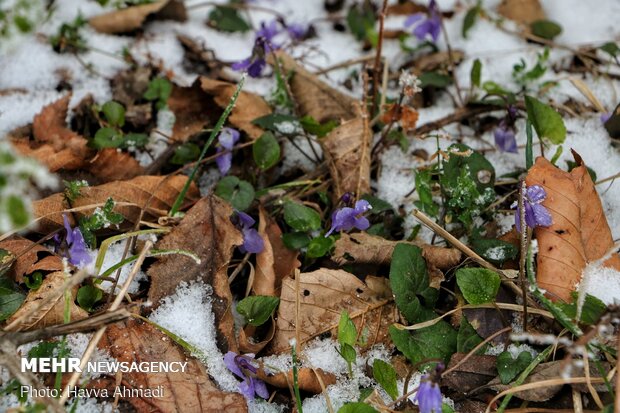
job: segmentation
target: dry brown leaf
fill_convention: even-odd
[[[277,223],[260,206],[259,211],[259,218],[258,231],[264,243],[264,249],[260,253],[256,254],[256,269],[253,281],[252,288],[256,295],[279,296],[281,287],[282,279],[292,275],[295,269],[302,265],[297,259],[298,253],[285,247],[281,237],[282,233]]]
[[[553,361],[539,364],[526,379],[523,384],[535,383],[543,380],[560,379],[567,376],[564,373],[566,367],[562,361]],[[539,386],[535,388],[514,393],[515,397],[527,401],[540,402],[548,400],[557,394],[563,386],[563,384],[552,386]],[[510,384],[506,385],[500,383],[499,377],[489,382],[489,388],[495,391],[501,392],[514,386]],[[571,367],[569,377],[585,377],[584,367],[573,362]],[[600,373],[594,363],[589,363],[590,378],[601,377]],[[592,384],[598,393],[607,391],[605,384]],[[587,392],[588,390],[585,384],[575,384],[570,386],[580,391]],[[609,371],[609,364],[603,363],[605,371]]]
[[[484,385],[496,377],[497,377],[496,356],[486,355],[471,355],[467,360],[449,374],[442,376],[442,383],[452,389],[461,392],[466,393],[474,389]],[[461,361],[468,354],[462,353],[454,353],[451,357],[449,364],[446,368],[450,369]]]
[[[123,373],[120,386],[130,389],[155,389],[163,385],[163,393],[162,397],[145,398],[141,397],[123,398],[138,412],[185,413],[212,413],[224,411],[228,413],[246,413],[247,409],[245,398],[240,394],[220,391],[211,380],[204,364],[192,357],[187,356],[177,344],[151,324],[133,320],[109,326],[98,346],[120,362],[188,362],[185,371],[169,373],[161,372],[152,373],[132,372]],[[116,387],[116,377],[107,377],[93,382],[89,386],[109,389],[111,395]]]
[[[213,101],[207,93],[203,91],[198,79],[191,87],[183,87],[174,85],[167,102],[169,108],[175,115],[176,120],[173,129],[172,139],[177,142],[186,142],[189,138],[202,130],[211,123],[209,115],[216,109]]]
[[[58,298],[36,312],[22,322],[12,327],[10,331],[21,331],[42,328],[47,326],[61,324],[64,322],[65,303],[64,295],[60,295]],[[45,277],[40,287],[36,290],[30,290],[24,302],[18,310],[7,320],[7,324],[11,324],[15,320],[39,306],[40,302],[45,299],[48,295],[54,293],[64,285],[65,281],[65,275],[63,271],[58,271],[49,274]],[[83,319],[88,317],[88,313],[84,310],[77,306],[74,302],[78,287],[76,285],[71,293],[72,297],[70,305],[70,317],[71,321]]]
[[[421,56],[413,62],[413,66],[415,74],[421,74],[425,72],[434,71],[441,69],[449,69],[451,65],[450,60],[456,64],[458,64],[465,58],[465,52],[454,49],[449,52],[447,51],[440,51]]]
[[[530,169],[526,179],[527,185],[540,185],[546,190],[547,197],[543,204],[549,211],[552,217],[553,223],[550,227],[536,227],[534,232],[538,241],[539,251],[537,257],[537,280],[540,287],[546,290],[552,300],[561,299],[570,303],[570,294],[581,279],[583,270],[588,263],[600,259],[613,247],[613,238],[603,210],[601,202],[594,185],[580,157],[574,153],[578,166],[569,173],[559,169],[542,157],[537,158],[535,165]],[[620,255],[614,254],[603,265],[620,270]]]
[[[406,243],[419,246],[423,251],[423,256],[428,264],[442,270],[448,270],[458,265],[461,259],[461,252],[452,248],[447,248],[414,242],[402,241],[393,241],[365,233],[356,233],[350,234],[342,233],[340,237],[336,242],[332,258],[337,264],[342,265],[352,262],[373,264],[380,265],[389,265],[394,248],[399,243]]]
[[[300,390],[314,394],[318,394],[322,392],[322,388],[317,376],[319,374],[325,387],[336,383],[336,378],[334,374],[326,372],[319,368],[313,369],[306,367],[302,367],[298,369],[298,385]],[[265,374],[263,370],[259,369],[257,373],[258,378],[273,386],[284,389],[292,388],[293,378],[293,373],[292,369],[286,373],[282,372],[272,375]]]
[[[229,204],[215,196],[208,196],[198,201],[186,214],[179,225],[157,243],[156,247],[162,249],[184,249],[192,252],[200,258],[200,265],[188,257],[180,255],[172,255],[161,257],[146,272],[152,280],[148,296],[150,301],[157,307],[161,299],[174,293],[179,283],[200,280],[213,287],[212,302],[217,328],[218,346],[222,352],[233,351],[237,352],[237,345],[234,330],[234,322],[231,309],[232,297],[228,282],[227,269],[234,247],[243,243],[240,233],[230,221],[233,211]]]
[[[36,271],[59,271],[63,269],[62,259],[51,252],[46,248],[27,239],[19,237],[14,237],[0,242],[0,249],[4,249],[10,251],[16,258],[14,263],[9,273],[8,273],[16,282],[20,283],[24,282],[24,275],[31,274]]]
[[[357,116],[355,107],[356,100],[335,89],[319,79],[318,77],[297,64],[293,58],[282,51],[279,51],[275,54],[280,61],[282,67],[285,72],[295,72],[290,82],[291,90],[302,116],[309,115],[319,122],[322,123],[332,120],[350,120]]]
[[[252,121],[260,117],[268,115],[272,112],[270,107],[262,97],[254,93],[242,91],[239,95],[235,105],[228,120],[231,124],[245,132],[253,139],[259,138],[264,132],[262,129],[252,123]],[[221,109],[225,109],[229,103],[236,89],[237,85],[231,83],[208,78],[203,76],[200,79],[202,89],[212,96]]]
[[[166,19],[180,21],[185,21],[188,17],[182,1],[178,0],[162,0],[149,4],[144,4],[113,11],[90,18],[89,23],[96,31],[109,34],[124,33],[133,31],[141,27],[144,22],[147,18],[158,19]]]
[[[346,192],[362,195],[370,192],[370,141],[371,133],[366,116],[360,116],[342,124],[333,130],[324,138],[319,141],[322,147],[327,160],[333,184],[332,200],[336,203]]]
[[[239,330],[238,340],[239,350],[240,353],[251,353],[255,354],[259,352],[269,344],[275,335],[275,329],[276,325],[274,320],[270,317],[269,324],[269,328],[263,337],[255,337],[257,332],[257,328],[249,324]],[[258,330],[262,330],[262,327]]]
[[[389,341],[388,327],[396,321],[398,316],[388,284],[388,280],[380,277],[367,277],[367,285],[354,275],[344,271],[323,268],[312,272],[300,274],[298,298],[300,303],[299,326],[300,344],[329,331],[335,338],[341,311],[346,310],[356,325],[358,332],[367,331],[366,347]],[[292,278],[285,278],[283,282],[278,311],[276,335],[272,343],[272,352],[278,353],[290,350],[290,340],[295,337],[296,303],[296,281]]]
[[[102,185],[81,188],[81,196],[71,203],[73,207],[83,207],[95,204],[103,204],[110,196],[117,202],[125,202],[135,204],[135,206],[127,206],[117,205],[114,210],[125,217],[125,226],[135,223],[140,214],[141,208],[146,208],[143,220],[155,220],[159,217],[166,215],[187,180],[186,176],[173,176],[169,177],[144,175],[125,181],[110,182]],[[33,214],[37,217],[46,217],[41,220],[37,230],[43,233],[48,232],[63,225],[62,212],[68,208],[62,193],[58,193],[32,203]],[[185,205],[193,204],[199,195],[197,187],[192,183],[185,197]],[[72,213],[78,217],[92,214],[95,207]]]
[[[498,13],[507,18],[519,23],[525,24],[529,24],[535,21],[545,19],[546,17],[545,13],[539,0],[504,0],[497,8]]]
[[[137,160],[128,153],[119,151],[114,148],[107,148],[97,152],[96,156],[88,163],[87,170],[104,182],[119,180],[127,180],[143,174],[144,170]]]

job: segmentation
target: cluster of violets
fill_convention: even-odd
[[[299,41],[305,39],[311,27],[300,24],[287,24],[283,19],[278,20],[274,20],[268,23],[261,22],[261,27],[256,31],[254,44],[251,55],[247,58],[233,64],[232,69],[238,71],[247,71],[248,75],[252,77],[260,77],[266,65],[266,56],[270,53],[281,48],[282,44],[276,42],[275,38],[285,33],[293,41]]]
[[[413,27],[412,34],[417,37],[419,41],[431,40],[436,43],[441,31],[441,14],[435,0],[430,0],[427,13],[417,13],[410,16],[404,22],[405,27],[409,28]]]
[[[88,247],[80,230],[79,227],[72,228],[66,215],[63,213],[63,222],[66,234],[63,239],[59,234],[54,235],[55,251],[64,257],[73,265],[79,267],[85,266],[91,263],[92,257],[90,256]]]

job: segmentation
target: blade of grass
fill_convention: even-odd
[[[233,108],[239,95],[245,81],[246,74],[244,72],[231,99],[215,126],[212,130],[209,137],[203,147],[202,151],[183,188],[176,199],[170,210],[168,215],[172,217],[177,213],[181,205],[203,159],[208,149],[217,135],[218,135]]]

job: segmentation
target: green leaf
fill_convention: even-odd
[[[589,294],[586,294],[580,317],[580,321],[589,325],[593,325],[597,323],[600,318],[605,312],[607,307],[600,299]],[[570,304],[559,302],[555,304],[569,317],[574,320],[576,319],[576,313],[577,307],[576,303],[578,295],[578,292],[572,292],[571,295],[573,300]]]
[[[46,358],[52,358],[56,356],[56,352],[60,345],[60,342],[56,341],[52,341],[50,342],[46,341],[42,341],[36,345],[29,350],[27,355],[29,359]]]
[[[480,87],[481,79],[482,62],[478,59],[474,59],[476,60],[473,63],[472,68],[470,74],[470,81],[472,86]]]
[[[525,152],[526,158],[526,169],[528,170],[532,167],[533,163],[533,143],[532,124],[529,119],[526,119],[526,148]]]
[[[351,402],[347,403],[340,408],[337,413],[378,413],[378,411],[371,406],[362,402]]]
[[[509,95],[512,93],[497,83],[492,81],[485,81],[482,85],[483,90],[490,94],[503,95]]]
[[[333,246],[335,242],[334,238],[332,236],[326,237],[319,235],[311,240],[308,245],[308,248],[306,254],[307,258],[317,258],[325,256],[329,252]]]
[[[456,351],[457,337],[457,332],[446,322],[442,320],[434,325],[413,331],[401,330],[393,326],[389,327],[390,336],[397,349],[405,355],[410,361],[414,365],[428,359],[441,359],[447,363],[452,354]],[[420,365],[418,368],[423,369],[426,365]]]
[[[308,246],[311,241],[310,236],[305,232],[294,232],[290,233],[282,234],[282,240],[285,246],[292,250],[298,250],[307,246]]]
[[[467,32],[472,28],[475,23],[480,12],[480,6],[476,5],[468,10],[464,18],[462,29],[462,36],[467,39]]]
[[[433,199],[431,183],[432,179],[432,172],[429,168],[416,172],[415,178],[416,191],[420,200],[414,202],[415,206],[427,214],[433,217],[436,217],[439,211],[439,206]]]
[[[27,208],[22,199],[16,195],[9,195],[6,200],[6,205],[8,210],[8,214],[14,227],[22,227],[28,224],[29,218],[29,213]]]
[[[501,281],[498,274],[490,270],[482,268],[462,268],[456,271],[457,283],[465,299],[471,304],[475,305],[488,303],[494,301],[498,291]]]
[[[513,358],[510,352],[505,351],[498,355],[496,362],[497,368],[501,382],[504,384],[508,384],[532,362],[533,358],[530,352],[524,351],[520,353],[516,359]]]
[[[278,162],[281,153],[280,146],[277,140],[271,132],[266,132],[258,138],[253,144],[253,156],[254,160],[259,167],[261,169],[265,170],[270,168]]]
[[[264,129],[283,134],[288,135],[295,133],[300,126],[297,118],[293,116],[284,114],[273,113],[253,120],[252,123]]]
[[[358,41],[370,40],[369,38],[374,30],[375,20],[376,22],[375,16],[372,11],[362,7],[357,7],[354,5],[348,11],[346,20],[350,31],[355,36]]]
[[[501,264],[508,260],[516,259],[519,249],[512,244],[498,239],[490,239],[476,238],[471,241],[472,248],[476,253],[494,264]]]
[[[92,142],[92,146],[97,149],[110,148],[117,148],[121,146],[124,142],[124,138],[122,134],[115,129],[109,127],[105,127],[100,129],[96,132]]]
[[[468,176],[475,184],[479,191],[483,191],[487,188],[493,188],[495,181],[495,171],[493,165],[481,154],[475,151],[469,146],[462,144],[452,144],[447,151],[451,154],[448,161],[443,163],[443,174],[441,177],[443,187],[448,188],[455,188],[458,184],[459,177],[461,177],[464,170],[466,171]]]
[[[553,109],[549,106],[530,96],[525,96],[525,101],[527,110],[528,118],[532,124],[539,138],[548,140],[552,143],[558,145],[564,142],[566,135],[566,129],[562,117]]]
[[[34,273],[30,274],[24,276],[24,281],[27,287],[31,290],[36,290],[42,285],[43,279],[43,274],[39,271],[35,271]]]
[[[88,187],[88,183],[84,180],[75,180],[71,181],[63,180],[63,183],[65,187],[64,196],[70,201],[74,201],[81,196],[81,188]]]
[[[235,8],[223,6],[217,6],[209,13],[208,20],[208,25],[217,30],[225,32],[245,32],[251,29],[251,26],[243,19]]]
[[[113,127],[120,127],[124,126],[125,122],[125,108],[120,103],[113,101],[108,101],[103,105],[102,110],[104,116],[109,124]]]
[[[25,295],[20,292],[12,281],[4,277],[0,277],[0,322],[5,320],[18,310],[25,298]]]
[[[353,322],[346,311],[342,311],[339,322],[338,329],[338,340],[340,344],[348,344],[351,346],[355,345],[357,338],[357,330]]]
[[[450,85],[453,81],[452,77],[435,71],[426,72],[419,76],[420,83],[420,87],[423,88],[430,86],[438,88],[444,88]]]
[[[465,316],[462,316],[459,330],[457,336],[457,352],[462,353],[467,353],[474,349],[478,345],[483,341],[483,340],[469,322]],[[481,348],[476,354],[483,354],[485,349]]]
[[[147,90],[143,96],[145,100],[152,101],[156,101],[156,108],[159,109],[166,107],[168,99],[172,91],[172,83],[168,79],[159,77],[151,80],[148,85]]]
[[[438,296],[438,291],[430,287],[427,272],[426,263],[423,257],[421,248],[410,244],[398,243],[394,249],[390,269],[390,285],[394,295],[396,304],[401,313],[404,315],[408,322],[413,323],[424,321],[421,317],[421,306],[432,308]],[[424,298],[424,304],[421,303],[418,295]]]
[[[200,155],[201,150],[199,146],[194,143],[190,142],[186,142],[176,148],[173,156],[170,161],[172,164],[179,165],[184,165],[191,162],[195,161]]]
[[[369,210],[370,214],[375,215],[388,211],[393,211],[392,205],[388,202],[384,200],[370,194],[364,194],[359,198],[368,201],[372,208],[370,211]]]
[[[300,119],[300,123],[303,129],[307,132],[321,138],[327,135],[333,129],[338,126],[338,122],[334,120],[330,120],[325,123],[321,124],[310,115],[307,115]]]
[[[115,204],[114,200],[110,197],[106,201],[103,207],[94,213],[92,215],[80,218],[79,227],[85,240],[92,248],[96,248],[96,238],[93,232],[112,225],[117,225],[123,222],[124,218],[122,214],[113,211]]]
[[[610,56],[615,57],[620,53],[620,47],[614,42],[608,42],[599,47],[599,49],[605,52],[610,55]]]
[[[13,19],[15,25],[21,33],[26,33],[32,30],[33,26],[32,22],[26,17],[21,15],[15,15]]]
[[[531,23],[530,26],[533,35],[546,39],[551,40],[557,36],[562,32],[562,27],[555,22],[548,20],[538,20]]]
[[[80,307],[88,311],[92,311],[94,306],[103,298],[103,291],[100,289],[92,285],[85,285],[80,287],[77,294],[77,301]]]
[[[346,362],[350,364],[355,362],[357,354],[353,346],[346,343],[342,343],[344,344],[341,344],[339,353]]]
[[[284,205],[284,219],[287,224],[295,230],[305,232],[314,230],[318,230],[321,226],[321,218],[318,212],[313,209],[292,201],[287,201]]]
[[[255,192],[253,186],[248,182],[240,179],[234,176],[227,176],[219,181],[215,188],[215,194],[229,202],[235,209],[244,211],[249,208],[255,196]]]
[[[141,133],[128,133],[124,135],[123,142],[120,147],[122,148],[135,147],[143,147],[147,144],[149,140],[149,136],[145,134]]]
[[[377,382],[386,392],[390,397],[394,400],[398,398],[397,375],[395,370],[392,365],[380,359],[376,359],[373,364],[373,377]]]
[[[248,296],[239,302],[236,308],[239,313],[244,316],[248,324],[255,326],[259,326],[265,323],[271,316],[279,304],[279,298],[272,296]]]

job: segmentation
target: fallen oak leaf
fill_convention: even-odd
[[[314,394],[322,393],[323,389],[317,375],[319,375],[322,380],[325,387],[336,383],[336,377],[333,373],[326,372],[319,368],[314,369],[307,367],[300,367],[298,371],[297,383],[300,390]],[[281,372],[271,375],[265,373],[262,369],[258,369],[257,374],[258,378],[269,384],[279,388],[285,389],[292,388],[293,384],[293,373],[292,369],[285,373]]]
[[[232,413],[247,413],[247,404],[242,394],[220,391],[212,381],[204,365],[196,359],[185,354],[181,347],[151,324],[133,320],[109,326],[103,338],[99,343],[99,348],[108,352],[112,357],[120,362],[187,362],[185,371],[172,373],[158,372],[145,373],[141,372],[127,372],[122,374],[120,386],[130,389],[156,389],[163,385],[162,397],[128,397],[123,399],[139,412],[151,412],[174,413],[183,412],[193,413],[226,411]],[[90,383],[89,387],[109,389],[111,395],[117,385],[115,377],[106,377]]]
[[[236,103],[227,121],[237,128],[245,132],[253,139],[257,139],[265,132],[261,128],[252,123],[253,120],[271,114],[271,108],[262,97],[254,93],[242,91],[239,95]],[[212,96],[217,105],[223,110],[228,106],[237,87],[235,84],[209,78],[204,76],[200,78],[201,87],[207,93]]]
[[[353,262],[381,265],[390,265],[393,250],[398,243],[408,243],[419,246],[422,250],[422,254],[427,263],[441,270],[447,270],[459,265],[461,258],[461,252],[453,248],[446,248],[417,242],[397,241],[388,240],[380,237],[361,232],[351,234],[341,233],[340,237],[335,243],[335,248],[331,258],[338,264],[343,265]]]
[[[229,204],[215,196],[208,196],[201,199],[188,211],[179,224],[174,228],[155,245],[159,249],[181,249],[190,251],[200,258],[200,263],[196,263],[192,258],[180,255],[172,255],[161,257],[146,271],[151,280],[148,298],[154,304],[152,308],[157,308],[161,299],[174,293],[179,283],[200,280],[213,287],[212,302],[217,328],[217,345],[224,354],[228,351],[238,352],[232,312],[230,308],[233,302],[228,280],[227,268],[231,258],[234,247],[243,243],[242,236],[230,220],[233,211]]]
[[[345,122],[331,131],[325,138],[319,140],[327,161],[334,188],[331,200],[335,203],[346,193],[364,194],[370,192],[370,147],[371,133],[367,116],[360,115],[355,118]]]
[[[612,235],[603,210],[601,202],[585,165],[579,156],[573,152],[578,165],[570,173],[559,169],[542,157],[537,158],[535,165],[530,169],[526,178],[526,185],[540,185],[545,189],[547,196],[543,204],[552,216],[552,225],[548,227],[536,227],[534,231],[539,247],[537,258],[537,281],[540,287],[546,290],[551,300],[560,299],[570,303],[571,298],[570,294],[581,280],[583,271],[587,264],[603,257],[614,245]],[[620,270],[620,256],[615,253],[602,265]]]
[[[141,27],[147,18],[158,19],[167,19],[179,21],[185,21],[187,18],[187,13],[182,1],[177,0],[163,0],[148,4],[141,4],[110,12],[90,18],[89,21],[90,26],[100,33],[112,34],[125,33],[133,31]]]
[[[320,123],[324,123],[330,120],[349,120],[355,118],[357,114],[355,108],[356,100],[335,89],[324,82],[301,66],[290,56],[282,51],[276,51],[275,56],[279,61],[285,73],[294,72],[290,82],[291,91],[300,111],[301,116],[309,115]],[[273,63],[274,56],[270,56],[270,63]]]
[[[388,327],[398,320],[398,313],[394,304],[391,291],[387,285],[388,281],[382,277],[367,277],[367,283],[362,282],[354,275],[344,271],[323,268],[312,272],[298,274],[300,291],[296,291],[296,281],[292,278],[283,279],[278,312],[276,333],[270,349],[273,354],[290,350],[290,340],[296,337],[296,298],[300,304],[299,320],[299,335],[300,345],[319,335],[331,332],[333,337],[337,336],[337,329],[341,312],[346,309],[356,326],[358,332],[365,331],[366,342],[361,347],[365,347],[380,343],[390,342]]]
[[[156,221],[158,217],[165,216],[185,184],[187,177],[178,175],[170,176],[151,176],[145,175],[136,177],[130,180],[111,182],[97,186],[81,188],[81,195],[71,203],[73,208],[85,207],[78,212],[72,213],[79,217],[92,214],[96,207],[88,208],[88,206],[103,204],[111,197],[116,203],[126,203],[129,205],[116,205],[114,211],[123,215],[126,222],[122,225],[127,226],[136,223],[144,207],[143,221],[151,219]],[[62,214],[68,207],[63,193],[57,193],[48,197],[32,202],[33,216],[41,219],[36,230],[42,233],[48,232],[63,226]],[[193,182],[185,198],[185,205],[192,204],[199,197],[199,192]]]
[[[64,323],[65,304],[64,295],[59,295],[56,300],[53,300],[44,307],[34,313],[23,321],[11,327],[9,331],[18,331],[31,330]],[[11,323],[38,306],[40,302],[46,298],[46,296],[63,287],[66,278],[64,271],[57,271],[47,275],[44,279],[40,287],[36,290],[30,290],[22,306],[7,320],[7,325]],[[72,321],[80,320],[88,317],[88,313],[76,305],[74,301],[77,293],[77,285],[71,291],[71,301],[69,305],[70,319]]]

